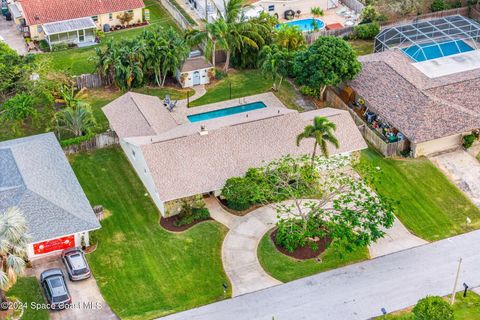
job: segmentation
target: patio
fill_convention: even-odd
[[[13,21],[7,21],[2,17],[0,20],[0,35],[4,40],[7,45],[13,49],[19,54],[23,55],[27,53],[26,45],[22,36],[20,32],[16,27]]]

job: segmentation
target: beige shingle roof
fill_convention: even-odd
[[[313,140],[304,140],[298,148],[296,144],[296,137],[312,120],[316,116],[326,116],[337,125],[336,135],[340,143],[340,149],[329,146],[331,154],[346,153],[366,148],[367,146],[348,112],[340,110],[327,108],[304,113],[287,113],[249,122],[228,126],[220,127],[209,131],[207,135],[201,135],[197,133],[182,137],[140,146],[156,187],[157,192],[163,201],[167,201],[221,189],[228,178],[244,174],[248,168],[261,165],[263,161],[269,161],[288,154],[297,155],[310,153],[313,149]]]
[[[112,128],[120,138],[142,136],[147,136],[159,134],[167,131],[177,126],[177,124],[175,120],[163,105],[158,97],[129,92],[118,98],[102,108],[108,119]]]

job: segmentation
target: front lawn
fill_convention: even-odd
[[[39,309],[39,310],[31,308],[31,303],[40,304],[45,304],[46,302],[42,294],[40,285],[35,277],[22,277],[17,280],[15,285],[8,291],[7,296],[11,297],[13,296],[19,299],[23,303],[27,305],[25,312],[21,319],[24,320],[46,320],[50,319],[48,310],[43,309]]]
[[[455,320],[480,320],[480,296],[472,292],[469,292],[466,298],[463,297],[463,293],[457,293],[455,303],[453,306]],[[414,316],[411,311],[412,308],[408,308],[410,309],[400,311],[384,316],[378,317],[377,320],[414,320]],[[449,297],[447,297],[449,302]]]
[[[36,56],[43,60],[48,61],[49,67],[52,71],[66,72],[72,75],[77,75],[90,73],[94,73],[95,64],[90,58],[95,56],[95,48],[98,46],[91,46],[91,47],[71,49],[63,51],[44,53]],[[106,34],[106,39],[110,38],[116,40],[129,39],[138,36],[145,28],[149,28],[154,25],[159,25],[163,27],[173,27],[178,28],[173,19],[162,5],[156,0],[146,0],[144,1],[146,8],[150,9],[150,23],[148,26],[111,32]]]
[[[321,263],[317,259],[301,260],[294,259],[279,252],[270,237],[270,232],[268,232],[262,239],[258,247],[258,256],[260,263],[266,272],[275,278],[283,282],[287,282],[343,266],[368,259],[369,255],[367,248],[362,248],[352,252],[348,252],[344,250],[336,250],[332,247],[328,248],[321,256]]]
[[[159,213],[127,159],[119,148],[107,148],[88,154],[78,154],[70,158],[72,166],[92,205],[100,204],[112,214],[102,222],[102,228],[92,236],[98,240],[98,249],[87,257],[103,296],[114,311],[123,319],[148,319],[214,302],[225,298],[222,285],[229,282],[223,270],[221,259],[221,245],[227,229],[215,222],[203,222],[182,233],[176,234],[170,233],[159,227]]]
[[[371,165],[382,169],[382,178],[374,183],[378,193],[399,202],[395,206],[395,214],[408,229],[416,235],[428,241],[435,241],[470,231],[480,227],[480,210],[426,158],[410,159],[386,159],[372,149],[362,151],[361,163]],[[465,224],[467,216],[473,221],[470,225]]]
[[[191,107],[199,106],[212,103],[263,93],[270,91],[273,83],[271,77],[264,76],[260,70],[242,70],[238,71],[231,71],[227,78],[221,80],[211,85],[207,86],[207,93],[198,99],[190,103]],[[295,92],[291,84],[286,80],[284,80],[280,89],[274,94],[288,107],[294,109],[299,109],[295,104],[294,99]],[[231,85],[231,97],[230,94],[230,83]]]

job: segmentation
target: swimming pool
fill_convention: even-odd
[[[462,40],[458,40],[454,41],[447,41],[441,42],[437,44],[433,43],[427,43],[419,45],[415,45],[401,49],[404,53],[416,62],[420,62],[428,60],[436,59],[441,57],[454,55],[465,52],[473,51],[474,49]]]
[[[315,30],[315,23],[317,27],[317,30],[325,28],[325,24],[322,20],[313,18],[308,18],[310,19],[304,19],[285,22],[281,24],[279,24],[275,27],[279,28],[283,25],[287,25],[296,26],[300,28],[302,32],[313,31]]]
[[[259,109],[266,108],[266,105],[262,102],[256,102],[223,109],[216,110],[208,112],[191,115],[187,117],[190,122],[196,122],[208,120],[216,118],[228,116],[236,114],[250,111]]]

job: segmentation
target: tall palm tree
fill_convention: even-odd
[[[327,142],[333,144],[338,150],[339,146],[339,143],[337,139],[334,135],[334,131],[336,130],[336,124],[330,121],[324,117],[315,117],[313,121],[313,125],[309,125],[305,127],[303,132],[298,135],[296,141],[297,146],[299,146],[302,140],[308,138],[313,138],[315,142],[314,143],[314,147],[312,155],[312,166],[314,165],[315,155],[316,157],[317,146],[319,145],[323,156],[328,157],[329,155]]]
[[[59,133],[62,131],[68,132],[72,134],[76,137],[84,136],[93,130],[96,125],[96,122],[94,117],[90,106],[86,103],[81,102],[74,107],[68,107],[56,113],[54,119],[57,131]]]
[[[15,207],[10,207],[2,214],[0,214],[0,298],[1,302],[6,302],[6,293],[16,282],[17,276],[22,274],[25,269],[25,260],[27,256],[26,249],[29,242],[29,237],[27,233],[27,226],[25,218],[19,209]]]

